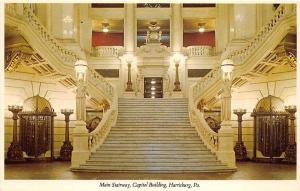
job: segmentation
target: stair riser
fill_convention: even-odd
[[[141,151],[145,152],[150,151],[162,151],[160,152],[167,151],[202,151],[210,151],[207,148],[203,147],[193,147],[189,148],[181,147],[157,147],[136,147],[124,148],[112,147],[102,146],[104,147],[100,147],[100,149],[97,149],[96,152],[107,151]]]
[[[145,164],[146,163],[122,163],[112,162],[114,163],[106,162],[101,163],[97,162],[91,162],[89,161],[83,166],[105,167],[111,166],[110,167],[116,166],[129,167],[159,167],[157,166],[162,167],[209,167],[213,166],[215,167],[219,166],[223,167],[225,166],[220,163],[210,163],[206,162],[198,163],[192,163],[188,162],[180,163],[159,163],[155,162],[155,163],[150,162]]]
[[[123,163],[131,161],[129,162],[133,163],[145,163],[149,162],[154,163],[162,163],[175,162],[182,163],[187,162],[202,163],[212,163],[214,164],[218,162],[215,157],[210,157],[198,159],[175,159],[169,160],[171,159],[167,159],[153,158],[155,159],[144,158],[140,159],[136,158],[99,158],[93,157],[88,160],[87,163],[101,163],[110,162]]]
[[[217,171],[224,170],[231,171],[233,170],[229,170],[224,166],[217,166],[195,167],[162,167],[158,166],[142,167],[129,167],[117,166],[97,167],[93,166],[89,167],[90,166],[85,166],[86,169],[89,169],[95,171],[99,170],[100,171],[105,171],[103,170],[112,171],[122,172],[127,171],[143,171],[147,172],[151,171],[155,171],[159,172],[168,171],[174,172],[175,171],[186,172],[190,172],[205,171],[203,172]]]
[[[153,151],[149,150],[145,151],[128,151],[124,150],[120,151],[111,151],[101,150],[91,154],[93,155],[91,156],[96,155],[104,155],[106,154],[111,155],[109,154],[115,155],[119,154],[121,155],[125,154],[126,155],[130,155],[134,154],[134,155],[138,154],[145,155],[162,155],[160,156],[167,155],[174,155],[178,154],[178,151]],[[210,152],[208,151],[180,151],[180,154],[183,155],[193,155],[210,154]]]

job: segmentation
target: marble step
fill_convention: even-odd
[[[119,125],[117,124],[113,127],[112,128],[116,127],[117,128],[163,128],[161,129],[166,128],[166,129],[173,128],[193,128],[195,127],[191,127],[190,124],[181,125],[175,124],[162,124],[164,125],[160,124],[159,125],[155,124],[157,125],[152,124],[148,123],[150,124],[142,124],[144,125],[138,124],[125,124]]]
[[[206,157],[198,158],[171,158],[173,159],[167,158],[126,158],[117,158],[101,157],[93,157],[88,160],[88,162],[96,162],[100,163],[107,162],[127,162],[129,161],[135,163],[146,163],[150,162],[154,163],[159,162],[157,163],[174,162],[197,162],[209,162],[213,163],[218,162],[215,156],[207,155]]]
[[[132,137],[120,136],[122,137],[108,135],[107,140],[108,141],[125,141],[123,140],[132,141],[171,141],[176,142],[181,140],[181,141],[185,140],[194,141],[200,141],[200,138],[197,136],[188,137],[186,136],[175,137],[169,136],[159,136],[161,137],[155,136],[157,137],[141,136]]]
[[[144,133],[111,133],[109,136],[110,139],[115,138],[124,138],[122,137],[131,138],[147,138],[161,139],[170,138],[174,138],[175,141],[177,137],[178,138],[187,138],[185,139],[192,138],[196,138],[200,139],[197,135],[196,133],[192,133],[176,134],[170,134],[168,133],[164,134],[156,133],[158,134],[152,133],[154,134]]]
[[[155,131],[178,131],[195,132],[195,128],[189,126],[185,127],[170,127],[166,128],[160,127],[129,127],[119,126],[115,126],[111,128],[111,132],[116,131],[150,131],[148,132]]]
[[[134,132],[139,133],[150,133],[148,134],[155,133],[170,133],[174,134],[181,133],[196,133],[194,129],[190,128],[191,129],[176,129],[172,128],[168,129],[156,128],[123,128],[112,128],[110,132],[113,133],[130,133]]]
[[[138,167],[133,167],[113,166],[95,166],[91,165],[93,166],[80,166],[79,168],[73,169],[71,170],[76,171],[99,172],[135,172],[156,173],[181,173],[202,172],[229,172],[236,171],[236,169],[232,169],[225,166],[212,166],[192,167],[187,166],[177,167],[162,167],[158,166]]]
[[[154,122],[149,121],[143,122],[145,121],[135,122],[121,122],[117,121],[116,125],[119,126],[129,126],[127,125],[133,126],[140,125],[138,126],[149,125],[156,126],[173,125],[178,125],[176,126],[183,125],[189,125],[191,124],[187,121],[181,122],[163,121],[164,122],[160,121],[152,121]]]
[[[96,152],[101,151],[136,151],[180,151],[178,152],[185,151],[207,151],[209,150],[205,147],[204,146],[200,147],[201,146],[197,147],[166,147],[168,148],[164,147],[161,148],[157,147],[129,147],[125,148],[119,147],[101,146],[100,148],[96,150]]]
[[[164,140],[152,139],[140,139],[138,140],[130,138],[121,138],[117,140],[115,139],[111,139],[107,138],[105,141],[105,143],[112,144],[126,144],[130,143],[135,144],[150,144],[154,143],[167,144],[174,144],[172,143],[181,144],[201,144],[202,142],[199,138],[197,139],[192,139],[194,140],[188,139],[181,139],[173,140],[175,139],[169,140],[171,139],[167,140],[163,139]]]
[[[119,118],[118,116],[118,121],[119,123],[126,122],[138,123],[139,122],[147,123],[150,122],[157,122],[155,123],[160,122],[164,123],[166,122],[168,123],[175,122],[173,123],[178,122],[182,123],[184,122],[189,123],[189,119],[187,118],[173,118],[175,119],[169,118],[132,118],[134,117],[130,118]]]
[[[176,162],[172,161],[166,162],[153,162],[141,163],[129,162],[131,161],[123,162],[104,162],[100,163],[96,161],[90,161],[90,160],[85,164],[82,166],[95,166],[99,167],[106,166],[113,166],[132,167],[196,167],[215,166],[220,166],[224,167],[224,165],[219,162],[215,161],[211,162],[189,162],[187,161],[183,163],[181,162]]]
[[[113,148],[111,147],[120,148],[141,148],[145,147],[158,148],[175,148],[177,147],[182,148],[180,147],[187,148],[206,148],[206,146],[202,143],[189,143],[185,144],[175,143],[164,143],[166,144],[160,143],[148,143],[132,144],[134,143],[121,144],[105,143],[99,148]]]
[[[185,155],[197,155],[206,154],[210,154],[210,151],[206,150],[190,151],[178,151],[168,150],[158,151],[148,150],[134,151],[136,150],[131,151],[127,150],[99,150],[101,151],[93,152],[92,152],[91,156],[96,155],[157,155],[161,156],[168,155],[180,155],[178,154]]]

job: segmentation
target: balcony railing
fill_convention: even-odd
[[[208,46],[190,46],[186,48],[186,54],[190,57],[196,57],[207,56],[211,56],[215,55],[214,47]]]
[[[122,46],[97,46],[92,49],[92,53],[91,55],[95,57],[117,57],[121,55],[123,53],[124,49]]]

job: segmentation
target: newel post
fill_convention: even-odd
[[[228,59],[223,61],[221,66],[222,78],[222,83],[221,106],[221,127],[219,131],[218,132],[218,147],[217,156],[219,160],[223,163],[228,165],[230,167],[235,168],[236,166],[235,160],[234,143],[234,136],[232,128],[231,119],[231,87],[232,81],[233,61]]]
[[[88,131],[86,128],[86,83],[87,69],[87,65],[86,61],[82,60],[78,60],[75,64],[75,69],[77,81],[76,100],[76,119],[75,128],[73,132],[73,148],[71,160],[71,168],[75,168],[79,167],[79,165],[84,163],[88,158],[89,157],[88,138]]]

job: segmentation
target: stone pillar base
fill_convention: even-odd
[[[83,121],[76,121],[75,126],[75,128],[73,132],[73,142],[74,148],[72,152],[71,163],[71,168],[76,168],[80,166],[78,165],[85,163],[87,159],[88,160],[90,153],[88,146],[88,131],[86,128],[86,123]]]
[[[71,169],[76,168],[78,168],[80,165],[85,163],[89,158],[90,152],[88,151],[74,151],[72,152],[71,163]]]
[[[234,136],[233,131],[231,127],[231,122],[229,121],[224,121],[221,123],[221,127],[219,131],[218,132],[219,141],[217,154],[217,158],[223,163],[227,165],[232,168],[236,168],[235,151],[234,153],[233,146],[233,138]]]

